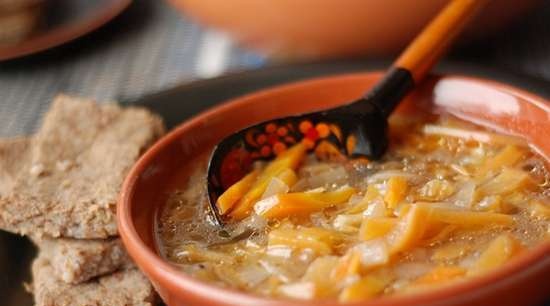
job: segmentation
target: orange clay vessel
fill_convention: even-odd
[[[166,200],[166,195],[184,185],[191,167],[186,161],[209,150],[220,140],[233,132],[256,122],[300,112],[333,107],[355,97],[378,81],[382,73],[362,73],[321,78],[268,89],[235,99],[201,114],[177,127],[147,151],[131,170],[123,186],[117,209],[119,232],[130,255],[153,283],[164,301],[171,306],[240,306],[244,305],[265,306],[330,306],[335,302],[314,301],[308,302],[275,300],[251,295],[202,282],[186,275],[159,255],[155,240],[155,223],[156,214]],[[519,135],[535,146],[542,155],[550,156],[550,143],[546,140],[550,126],[550,102],[520,89],[492,81],[455,75],[429,78],[396,109],[396,113],[407,114],[434,112],[446,112],[480,125]],[[550,290],[550,243],[546,242],[518,256],[502,267],[475,278],[445,287],[408,295],[390,296],[354,304],[359,306],[395,306],[416,305],[475,306],[538,305],[548,298]]]

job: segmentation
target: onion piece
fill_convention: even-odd
[[[276,195],[274,195],[267,198],[261,200],[257,202],[254,206],[254,210],[256,214],[261,214],[273,208],[274,206],[278,205],[279,201]]]
[[[292,298],[305,300],[309,300],[314,298],[316,294],[316,287],[314,283],[310,282],[297,282],[295,283],[287,284],[279,286],[278,290],[280,294]]]
[[[397,279],[404,280],[409,280],[417,278],[427,273],[432,269],[433,269],[434,265],[426,262],[405,262],[395,266],[394,270],[395,276],[396,274]]]
[[[437,135],[453,137],[460,138],[467,140],[472,140],[485,143],[502,144],[510,144],[522,146],[527,146],[527,142],[523,139],[516,136],[496,134],[495,133],[478,131],[445,126],[430,124],[424,125],[422,130],[424,134],[431,135]]]
[[[278,257],[288,259],[292,256],[292,248],[282,245],[272,245],[267,247],[266,252],[267,256]]]
[[[466,169],[462,166],[457,164],[451,164],[450,167],[453,170],[457,173],[464,176],[471,176],[471,173]]]
[[[459,185],[458,189],[455,193],[449,200],[451,202],[456,206],[467,208],[471,208],[473,204],[477,200],[476,185],[473,181],[466,181]]]
[[[291,279],[295,277],[293,275],[287,271],[275,264],[270,261],[264,260],[259,260],[258,262],[260,266],[273,276],[277,277],[281,282],[286,283],[290,282]]]
[[[364,196],[365,195],[359,194],[353,194],[348,201],[347,205],[351,207],[357,204],[362,200],[363,200]]]
[[[226,253],[210,250],[207,249],[196,244],[188,244],[190,245],[183,246],[181,250],[175,254],[180,258],[185,258],[189,261],[194,263],[203,262],[211,262],[222,263],[230,265],[234,263],[234,258]]]
[[[309,189],[307,190],[303,192],[305,193],[321,193],[326,191],[327,190],[323,187],[318,187],[313,189]]]
[[[310,185],[308,179],[306,178],[301,178],[291,187],[290,191],[293,192],[301,192],[308,189]]]
[[[265,232],[264,231],[267,226],[267,220],[257,214],[254,213],[239,223],[238,228],[239,231],[236,231],[235,235],[238,235],[239,232],[243,232],[250,229],[257,233]]]
[[[336,186],[341,185],[345,183],[348,177],[348,173],[343,166],[338,166],[336,167],[332,167],[325,171],[320,172],[308,178],[308,181],[310,185],[310,188],[323,187],[328,187],[336,185]]]
[[[316,285],[317,293],[318,297],[329,297],[336,293],[337,289],[336,282],[331,276],[333,269],[338,263],[339,257],[335,256],[322,256],[316,258],[308,267],[305,273],[301,279],[301,281],[306,282],[311,282]]]
[[[374,184],[378,182],[385,181],[393,177],[402,177],[409,180],[410,179],[414,179],[418,176],[417,175],[403,171],[399,170],[386,170],[382,171],[379,171],[372,175],[367,178],[367,182],[370,186],[370,184]]]
[[[332,166],[330,164],[324,163],[318,163],[316,158],[313,159],[315,160],[309,162],[314,164],[311,164],[302,166],[300,170],[301,176],[315,176],[330,170]]]
[[[360,255],[361,260],[361,264],[363,268],[370,268],[383,265],[389,263],[389,252],[388,247],[383,239],[375,239],[358,244],[354,248]]]
[[[266,280],[271,274],[262,267],[257,264],[251,264],[240,269],[237,273],[240,280],[249,287],[254,287]]]
[[[334,229],[346,233],[355,233],[359,230],[363,217],[361,214],[339,214],[334,220],[332,225]]]
[[[382,217],[386,216],[386,208],[384,203],[380,200],[376,200],[372,203],[371,203],[363,213],[363,216],[368,217]]]
[[[418,192],[423,200],[434,201],[440,201],[445,199],[449,197],[455,193],[455,188],[453,184],[446,180],[442,179],[432,179],[425,184],[420,188]]]
[[[288,193],[289,189],[290,189],[288,185],[280,179],[276,177],[273,177],[269,183],[266,189],[262,195],[261,200],[275,195],[280,194]]]

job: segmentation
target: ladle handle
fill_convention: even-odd
[[[405,50],[394,63],[394,66],[408,70],[416,83],[420,82],[446,51],[477,11],[489,1],[487,0],[451,0],[447,5],[423,30]]]
[[[411,91],[415,84],[420,83],[431,69],[445,53],[452,43],[471,19],[489,0],[451,0],[439,13],[422,31],[405,50],[394,63],[383,79],[373,89],[369,95],[375,94],[380,96],[372,100],[385,116],[389,115],[405,95]]]

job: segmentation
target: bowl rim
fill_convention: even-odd
[[[131,217],[132,197],[139,177],[160,151],[179,139],[181,135],[196,128],[213,116],[230,109],[244,106],[251,101],[283,91],[291,91],[298,88],[311,86],[317,83],[328,83],[348,78],[352,79],[373,77],[378,78],[383,74],[379,71],[370,71],[328,75],[270,87],[224,101],[208,109],[181,123],[160,139],[143,154],[133,166],[123,182],[117,205],[117,223],[120,236],[129,254],[136,263],[153,281],[163,287],[175,288],[186,295],[195,297],[203,301],[224,305],[241,305],[334,306],[334,300],[311,300],[305,301],[264,297],[232,289],[220,287],[198,280],[183,273],[145,244],[138,234]],[[516,279],[527,276],[543,267],[550,266],[550,241],[546,241],[512,260],[502,267],[473,278],[424,291],[386,296],[370,300],[351,303],[339,303],[338,305],[384,306],[397,305],[411,305],[415,303],[426,305],[438,305],[451,301],[469,300],[473,297],[482,295],[488,291],[494,290]],[[543,109],[550,114],[550,101],[544,98],[508,84],[488,79],[458,74],[444,74],[431,76],[437,81],[452,78],[487,85],[502,92],[522,99]]]

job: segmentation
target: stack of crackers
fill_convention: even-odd
[[[131,107],[125,108],[112,104],[98,105],[94,101],[63,96],[55,99],[40,128],[34,136],[0,140],[0,229],[27,236],[39,247],[39,253],[32,266],[33,283],[29,285],[37,306],[85,305],[110,306],[154,305],[158,299],[150,283],[130,260],[117,236],[115,212],[118,193],[125,176],[138,157],[165,132],[161,118],[144,109]]]

